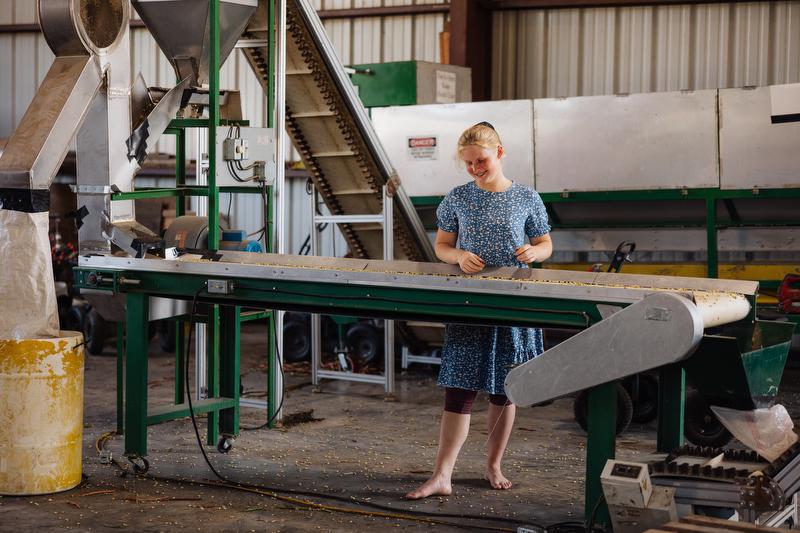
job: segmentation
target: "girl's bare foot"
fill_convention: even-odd
[[[489,482],[492,488],[500,490],[509,490],[512,486],[512,482],[505,477],[502,473],[499,467],[495,468],[488,467],[485,474],[485,477]]]
[[[452,492],[452,488],[450,480],[446,479],[442,476],[434,476],[429,479],[417,489],[406,494],[405,499],[414,500],[425,498],[429,496],[436,495],[449,496]]]

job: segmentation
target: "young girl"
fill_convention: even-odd
[[[488,122],[481,122],[464,131],[458,140],[458,153],[473,181],[455,188],[444,198],[437,211],[438,229],[435,246],[436,256],[445,263],[458,264],[464,273],[475,274],[487,267],[512,266],[526,269],[529,263],[542,262],[551,256],[552,248],[546,210],[539,195],[532,189],[510,180],[503,173],[501,162],[504,152],[499,135]],[[433,495],[451,495],[451,478],[457,456],[468,435],[471,407],[478,391],[489,393],[488,430],[488,453],[485,476],[493,489],[510,489],[512,484],[501,472],[501,462],[514,422],[515,408],[504,395],[504,381],[510,366],[527,361],[543,352],[542,334],[540,329],[447,325],[438,384],[445,387],[445,405],[440,427],[439,444],[433,475],[417,489],[406,494],[407,499],[418,499]]]

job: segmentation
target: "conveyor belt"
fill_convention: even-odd
[[[395,191],[394,246],[396,258],[417,261],[434,261],[435,256],[422,224],[378,140],[365,111],[332,47],[313,7],[305,0],[288,0],[287,7],[286,127],[329,211],[334,215],[379,214],[382,208],[382,187],[387,184]],[[382,259],[382,230],[380,225],[340,224],[340,228],[350,247],[353,256],[366,259]],[[264,90],[268,91],[268,61],[262,48],[244,48],[245,53]],[[244,38],[265,38],[264,1],[259,4],[259,15],[251,21]]]
[[[595,302],[623,306],[637,302],[654,292],[665,291],[681,294],[694,301],[703,316],[704,327],[708,328],[745,318],[751,309],[748,298],[755,298],[758,282],[677,277],[523,269],[507,267],[488,268],[476,275],[463,275],[455,265],[405,261],[387,261],[248,253],[244,252],[220,251],[218,260],[203,259],[199,256],[185,255],[176,260],[122,258],[103,256],[82,256],[78,264],[83,267],[112,268],[136,271],[193,274],[209,277],[289,281],[346,286],[388,287],[394,290],[415,289],[430,291],[434,300],[438,297],[436,293],[452,292],[543,299]],[[716,312],[717,308],[734,309],[725,313]]]

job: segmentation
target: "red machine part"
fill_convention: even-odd
[[[794,274],[789,274],[784,277],[778,289],[779,308],[782,312],[787,313],[800,314],[800,275]]]

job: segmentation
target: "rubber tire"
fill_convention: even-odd
[[[722,447],[729,443],[732,439],[732,435],[719,421],[713,413],[705,399],[696,390],[687,394],[684,406],[684,434],[688,441],[697,446]]]
[[[622,434],[629,426],[632,420],[633,406],[630,396],[624,387],[618,383],[617,386],[617,408],[616,435]],[[575,419],[582,429],[586,432],[588,421],[588,389],[578,393],[573,404],[573,410]]]
[[[66,312],[60,328],[66,331],[83,331],[86,318],[86,306],[82,304],[71,306]]]
[[[370,363],[377,360],[383,354],[381,334],[373,326],[363,323],[357,323],[350,327],[347,333],[347,343],[351,350],[351,356],[362,364]]]
[[[631,395],[633,406],[632,422],[639,424],[646,424],[656,419],[658,415],[659,394],[658,379],[654,376],[650,374],[641,374],[638,376],[639,382],[639,398],[635,401]]]
[[[86,314],[83,330],[86,347],[90,354],[95,355],[102,355],[106,338],[106,321],[93,309]]]
[[[310,359],[311,349],[311,337],[310,324],[302,319],[295,319],[293,318],[284,322],[283,329],[283,350],[282,355],[285,362],[296,363]]]
[[[176,321],[172,320],[162,320],[158,322],[157,330],[159,345],[162,352],[168,353],[174,353],[176,349],[176,337],[177,333],[176,326]]]

